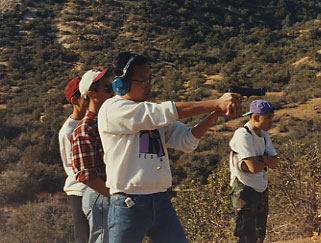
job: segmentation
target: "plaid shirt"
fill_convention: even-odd
[[[90,111],[88,109],[84,117],[80,122],[72,134],[70,139],[72,150],[72,167],[76,176],[77,181],[82,182],[90,180],[100,176],[106,182],[106,178],[105,165],[103,159],[103,151],[97,125],[97,115]]]

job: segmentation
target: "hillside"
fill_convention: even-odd
[[[11,11],[16,5],[21,3],[21,0],[0,0],[0,12],[2,13],[7,11]]]
[[[54,219],[45,209],[50,208],[54,210],[65,201],[64,197],[47,199],[40,195],[55,195],[61,192],[64,179],[58,148],[57,137],[60,126],[71,111],[64,97],[64,87],[69,80],[91,68],[103,68],[111,64],[118,53],[127,50],[146,55],[150,58],[155,83],[151,100],[196,101],[217,98],[230,87],[235,85],[257,88],[267,87],[268,93],[264,98],[276,105],[275,127],[270,132],[280,154],[284,154],[281,168],[291,162],[296,164],[292,169],[306,171],[307,176],[292,183],[306,185],[315,181],[313,192],[309,195],[314,198],[312,210],[302,201],[298,202],[311,217],[305,228],[294,232],[299,223],[295,211],[283,217],[290,222],[281,232],[278,227],[282,222],[277,216],[277,201],[273,201],[269,234],[270,241],[289,239],[293,236],[305,237],[318,229],[317,214],[321,192],[318,185],[320,171],[307,171],[301,165],[302,161],[318,164],[321,158],[306,151],[313,151],[317,154],[320,147],[321,81],[321,2],[311,0],[278,0],[248,1],[216,0],[212,1],[168,0],[125,1],[111,0],[22,0],[0,1],[0,154],[0,218],[4,223],[0,228],[0,232],[8,236],[20,231],[15,221],[35,221],[28,213],[39,208],[39,217],[47,218],[47,223],[55,225],[57,231],[62,233],[58,236],[46,231],[47,238],[54,237],[57,243],[71,234],[71,226],[62,227],[57,224],[68,215],[66,206],[56,211]],[[171,151],[174,188],[193,187],[195,181],[206,184],[221,171],[229,152],[227,144],[234,130],[245,122],[246,118],[218,120],[195,152],[188,154]],[[272,177],[276,189],[285,190],[282,183],[289,179],[285,171]],[[16,241],[25,243],[24,238],[37,237],[29,233],[38,227],[29,223],[28,228]],[[214,227],[208,231],[208,237],[224,237],[229,234]],[[198,240],[207,238],[202,234],[196,239],[196,228],[186,226],[190,239]],[[251,97],[244,101],[244,110],[248,109],[251,100],[263,97]],[[272,194],[287,205],[288,200],[272,190]],[[201,117],[182,121],[193,126]],[[187,213],[184,222],[190,222],[194,219]],[[177,210],[183,206],[178,203]]]

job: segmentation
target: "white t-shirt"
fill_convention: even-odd
[[[59,146],[61,158],[65,172],[66,172],[67,176],[63,190],[65,191],[67,195],[69,195],[82,196],[84,191],[88,187],[84,184],[79,182],[75,179],[75,175],[72,169],[71,150],[70,138],[72,133],[80,121],[81,120],[75,120],[69,117],[68,118],[64,123],[59,132],[58,138],[59,140]]]
[[[101,107],[98,114],[98,127],[104,151],[104,160],[106,167],[107,180],[106,184],[110,189],[111,193],[122,192],[132,194],[148,194],[166,191],[172,184],[172,177],[170,169],[167,148],[177,149],[186,152],[191,152],[197,147],[199,140],[192,135],[191,131],[192,127],[187,127],[180,122],[176,121],[178,117],[176,107],[173,102],[164,102],[160,104],[145,102],[136,102],[124,99],[117,95],[105,101]]]
[[[243,127],[236,130],[229,144],[232,151],[230,154],[230,166],[231,178],[230,185],[232,186],[236,177],[241,182],[259,192],[263,192],[267,188],[268,180],[267,174],[265,170],[263,170],[257,173],[243,172],[241,168],[242,160],[249,157],[260,156],[264,155],[271,156],[276,156],[277,154],[269,136],[266,131],[261,130],[261,137],[258,136],[254,131],[249,122],[244,125],[249,128],[250,132],[249,132]]]

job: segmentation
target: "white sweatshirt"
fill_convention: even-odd
[[[172,178],[169,163],[167,148],[177,149],[186,152],[191,152],[197,147],[199,140],[192,135],[191,128],[177,121],[178,116],[175,104],[172,102],[164,102],[160,104],[145,102],[136,102],[121,98],[119,95],[105,101],[98,113],[98,127],[104,151],[104,160],[106,167],[107,180],[106,184],[110,189],[112,194],[118,192],[122,192],[130,194],[148,194],[166,191],[172,184]]]
[[[69,117],[68,118],[64,123],[59,132],[58,138],[59,140],[59,146],[61,158],[65,172],[66,172],[67,176],[63,190],[65,191],[67,195],[69,195],[82,196],[84,191],[87,187],[85,184],[79,182],[75,179],[75,175],[72,169],[71,150],[70,138],[72,133],[80,121],[81,120],[75,120]]]

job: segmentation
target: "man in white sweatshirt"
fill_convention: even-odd
[[[106,184],[110,191],[110,209],[108,218],[109,232],[109,242],[126,243],[141,243],[146,234],[154,242],[178,243],[187,242],[185,234],[170,200],[167,190],[172,184],[172,177],[170,169],[167,148],[177,149],[186,152],[191,152],[196,148],[200,139],[218,116],[230,117],[241,114],[241,96],[237,94],[224,94],[220,99],[196,102],[163,102],[159,104],[146,102],[149,97],[152,85],[151,74],[147,59],[143,56],[124,51],[116,58],[115,73],[117,77],[113,82],[113,86],[116,96],[106,101],[102,106],[98,115],[98,127],[104,151],[104,161],[106,165],[107,180]],[[211,113],[207,118],[194,127],[187,127],[177,120],[205,113]]]

